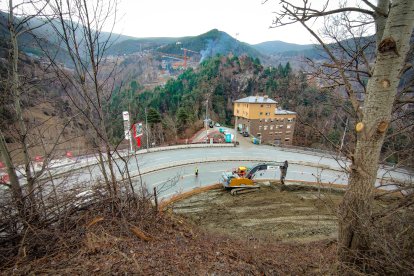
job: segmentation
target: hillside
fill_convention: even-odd
[[[32,58],[37,59],[44,56],[43,49],[47,49],[51,54],[51,55],[55,56],[57,62],[63,63],[67,64],[68,57],[67,52],[63,49],[51,39],[51,36],[41,34],[40,30],[37,30],[32,33],[28,32],[24,32],[18,37],[19,49],[24,53]],[[0,40],[5,43],[0,46],[7,47],[6,42],[9,41],[10,34],[7,28],[8,20],[8,14],[0,12]],[[39,23],[37,20],[32,21],[32,26]],[[21,29],[24,30],[30,28],[30,26],[26,25]],[[3,57],[6,55],[2,52],[1,56]],[[39,34],[36,39],[34,35]],[[19,22],[19,18],[15,20]]]
[[[174,43],[181,38],[155,37],[153,38],[134,38],[118,41],[111,46],[106,53],[106,55],[128,55],[147,50],[151,50],[170,43]]]
[[[264,42],[257,44],[252,45],[252,47],[263,54],[270,55],[287,52],[303,52],[306,50],[311,50],[316,46],[312,44],[306,45],[302,45],[298,44],[288,43],[281,41],[266,41],[268,42]]]
[[[175,79],[170,79],[163,86],[159,86],[153,89],[144,89],[138,90],[130,85],[118,92],[114,93],[111,104],[111,114],[116,114],[113,120],[121,120],[121,111],[129,107],[134,121],[145,121],[145,108],[151,108],[160,114],[163,119],[154,128],[157,133],[155,138],[157,144],[176,142],[177,138],[189,138],[192,133],[200,128],[205,115],[205,104],[208,99],[209,115],[211,119],[225,125],[233,126],[233,100],[256,94],[266,94],[270,97],[277,100],[282,108],[296,111],[305,118],[304,122],[319,126],[333,136],[335,135],[342,126],[334,119],[335,115],[334,110],[331,106],[336,104],[333,99],[328,98],[319,91],[309,86],[305,75],[293,72],[289,64],[281,65],[275,68],[266,68],[261,65],[259,59],[246,56],[239,57],[231,56],[217,56],[204,60],[197,69],[190,68],[186,70]],[[323,140],[314,129],[297,127],[295,144],[310,146],[320,146]],[[123,134],[121,125],[115,125],[114,130],[114,140],[121,139]],[[330,122],[326,124],[321,122]]]
[[[54,57],[57,62],[62,64],[71,69],[73,66],[67,51],[61,46],[61,42],[52,25],[39,18],[33,18],[21,27],[23,31],[33,28],[33,31],[23,32],[18,38],[19,50],[34,59],[46,58],[46,51],[50,56]],[[123,42],[134,38],[118,34],[113,34],[106,32],[100,32],[100,41],[108,40],[112,44]],[[0,39],[3,41],[8,41],[10,36],[7,26],[8,22],[8,14],[6,13],[0,12]],[[77,28],[76,34],[78,37],[82,37],[81,28]],[[21,18],[15,18],[16,22],[20,22]]]
[[[153,50],[167,54],[182,55],[182,48],[186,48],[195,52],[200,53],[202,60],[209,57],[212,57],[218,54],[226,55],[230,53],[237,55],[246,54],[255,57],[261,57],[264,55],[256,50],[251,45],[239,41],[224,32],[214,29],[197,36],[170,38],[141,38],[125,40],[114,44],[109,50],[107,54],[112,55],[126,55],[131,54],[145,50]]]
[[[187,48],[194,51],[198,52],[202,55],[201,60],[209,57],[213,57],[218,54],[226,55],[230,53],[239,56],[243,54],[246,54],[253,57],[260,57],[262,53],[260,53],[247,44],[239,41],[235,39],[226,33],[218,30],[214,29],[198,36],[192,37],[187,37],[182,39],[180,43],[170,44],[160,47],[160,51],[165,52],[163,53],[180,54],[181,52],[181,48]]]

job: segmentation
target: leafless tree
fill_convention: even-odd
[[[7,186],[11,191],[18,211],[22,220],[29,222],[36,222],[38,216],[37,207],[38,203],[36,197],[39,179],[44,175],[47,170],[50,161],[56,154],[56,149],[62,142],[62,135],[70,120],[61,129],[55,133],[53,141],[48,143],[48,147],[41,147],[45,145],[43,138],[44,126],[45,121],[37,124],[31,124],[27,118],[28,114],[24,112],[24,108],[22,102],[23,98],[30,99],[35,84],[24,77],[24,66],[21,61],[28,58],[23,56],[20,51],[19,37],[24,35],[31,34],[42,25],[34,26],[28,23],[44,9],[45,5],[38,1],[21,1],[17,3],[11,0],[8,0],[8,18],[6,27],[10,37],[7,45],[9,49],[9,65],[7,78],[5,82],[5,90],[9,97],[12,103],[11,112],[13,119],[11,124],[2,123],[0,133],[0,151],[7,168],[7,172],[9,176],[9,182],[0,184]],[[14,158],[12,153],[14,149],[7,144],[5,138],[6,132],[9,136],[14,136],[14,140],[19,144],[16,155],[22,155],[23,170],[22,175],[26,183],[24,190],[22,181],[17,174],[19,171],[17,164],[21,163],[16,156]],[[43,159],[40,167],[35,168],[33,160],[34,154],[33,150],[35,147],[43,149]],[[36,5],[39,11],[35,13],[33,7]],[[18,17],[15,16],[16,11],[19,11]],[[8,102],[3,102],[2,105],[6,106]]]
[[[115,66],[111,70],[105,69],[105,53],[111,44],[111,34],[104,36],[102,29],[108,24],[112,26],[116,20],[116,11],[117,5],[116,1],[104,1],[100,0],[90,1],[79,0],[73,1],[66,1],[56,0],[48,2],[47,8],[53,16],[47,17],[48,22],[53,28],[62,46],[68,53],[70,61],[74,68],[73,72],[60,69],[58,65],[51,60],[64,89],[71,102],[80,113],[88,124],[87,138],[97,153],[102,174],[104,178],[108,193],[115,198],[119,192],[114,164],[114,159],[108,132],[110,126],[105,113],[105,105],[109,103],[114,88]]]
[[[339,210],[339,258],[343,264],[358,264],[360,255],[370,251],[372,243],[366,228],[367,223],[372,221],[374,193],[381,152],[386,135],[392,120],[394,103],[399,99],[401,94],[398,89],[401,77],[411,66],[406,67],[406,58],[410,48],[410,39],[414,25],[414,2],[409,0],[379,0],[376,4],[368,0],[363,0],[353,5],[342,1],[338,7],[332,8],[327,0],[323,6],[317,7],[308,0],[297,1],[281,0],[279,10],[274,21],[274,26],[278,27],[296,23],[301,24],[319,43],[326,54],[326,62],[319,67],[318,75],[323,78],[325,86],[341,87],[350,103],[351,109],[347,110],[353,120],[353,125],[357,124],[356,133],[356,146],[348,155],[351,160],[349,186]],[[324,33],[320,34],[311,27],[314,20],[325,19]],[[371,23],[375,28],[373,41],[363,35]],[[359,268],[363,269],[364,264],[360,264]]]

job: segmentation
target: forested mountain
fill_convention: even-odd
[[[230,53],[238,56],[244,54],[254,57],[258,57],[263,56],[248,44],[239,41],[235,39],[226,33],[218,30],[214,29],[206,33],[193,37],[187,37],[174,44],[170,44],[160,47],[161,51],[167,53],[178,54],[182,52],[180,48],[187,48],[194,51],[199,52],[202,56],[202,60],[209,57],[212,57],[218,54],[226,55]]]
[[[181,38],[159,37],[152,38],[137,38],[127,39],[123,41],[118,41],[111,47],[107,51],[106,55],[128,55],[147,50],[152,50],[157,48],[163,45],[166,45],[170,43],[176,43]]]
[[[112,34],[104,32],[100,33],[100,41],[108,40],[110,42],[106,55],[112,55],[125,56],[140,52],[147,50],[169,54],[182,55],[182,47],[200,54],[202,60],[209,57],[219,54],[226,55],[230,53],[237,55],[245,54],[262,59],[269,53],[266,51],[262,51],[264,47],[256,47],[239,41],[224,32],[214,29],[198,36],[180,37],[168,37],[138,38],[126,36],[114,33]],[[45,56],[45,51],[48,51],[51,56],[56,56],[56,60],[68,67],[72,67],[71,63],[66,51],[62,48],[61,42],[51,24],[40,18],[32,18],[22,28],[29,29],[35,27],[33,31],[24,33],[19,38],[20,50],[34,58],[41,58]],[[7,41],[9,34],[7,27],[8,13],[0,13],[0,39]],[[78,35],[81,35],[79,27]],[[302,49],[299,45],[297,49]]]
[[[27,23],[21,25],[19,31],[22,33],[18,36],[19,50],[32,58],[37,59],[44,58],[46,61],[46,56],[48,55],[54,58],[56,62],[62,63],[67,67],[72,68],[72,63],[67,52],[64,48],[61,40],[50,23],[41,18],[34,17],[26,22]],[[7,28],[8,20],[8,14],[6,13],[0,12],[0,40],[6,42],[11,38]],[[106,32],[100,32],[100,41],[104,41],[108,40],[110,44],[118,43],[133,37],[124,36],[119,34],[113,34]],[[77,28],[76,33],[77,36],[81,37],[82,33],[81,28]],[[21,19],[16,18],[16,22],[21,22]],[[55,24],[55,26],[59,26],[59,24]]]
[[[37,30],[32,32],[22,32],[22,34],[18,36],[19,50],[32,58],[36,58],[43,57],[44,53],[42,49],[46,49],[55,57],[57,62],[65,63],[67,59],[67,52],[61,48],[58,44],[54,43],[47,35],[43,35],[41,31]],[[8,42],[10,38],[9,32],[7,28],[8,20],[8,14],[0,12],[0,39],[1,43],[0,46],[2,49],[0,54],[3,58],[7,56],[8,46]],[[23,31],[29,29],[31,25],[25,24],[22,28]],[[32,22],[33,24],[32,26],[39,23],[40,24],[39,20],[34,19]],[[39,34],[37,38],[35,34]]]

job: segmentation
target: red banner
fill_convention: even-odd
[[[142,123],[135,123],[137,124],[133,124],[133,135],[136,141],[138,148],[142,147],[141,146],[142,127]]]

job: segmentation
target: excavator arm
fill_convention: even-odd
[[[281,176],[280,181],[281,179],[282,184],[284,184],[284,180],[286,176],[288,166],[288,162],[287,160],[283,162],[267,163],[258,164],[250,170],[246,176],[246,178],[251,179],[253,178],[256,172],[263,170],[273,170],[279,168],[281,172]]]

